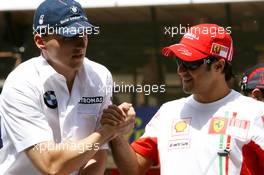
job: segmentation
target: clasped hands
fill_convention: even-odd
[[[133,107],[132,108],[132,104],[125,102],[118,106],[114,105],[112,105],[108,106],[108,108],[103,110],[103,112],[102,117],[100,122],[103,128],[104,127],[109,127],[109,128],[113,134],[113,138],[114,138],[121,135],[127,134],[133,130],[135,122],[135,114],[136,114]]]

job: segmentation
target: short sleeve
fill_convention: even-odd
[[[243,146],[243,155],[245,160],[247,160],[247,168],[248,168],[250,172],[254,172],[256,174],[264,174],[264,129],[263,120],[264,112],[261,112],[261,116],[260,114],[255,120],[250,130],[250,134],[251,141],[247,144]],[[244,166],[242,169],[242,173],[245,169],[245,168]],[[264,106],[263,104],[263,108],[264,110]]]
[[[20,152],[29,147],[35,144],[46,141],[53,140],[52,131],[45,116],[42,111],[40,99],[42,97],[36,93],[33,88],[31,84],[26,82],[20,83],[11,83],[7,82],[4,86],[1,96],[1,114],[3,122],[2,124],[15,147],[17,152]]]
[[[252,128],[251,126],[250,135],[249,133],[251,140],[251,141],[255,142],[262,150],[264,155],[264,126],[263,121],[264,111],[262,113],[262,114],[257,117],[254,122]],[[264,110],[264,105],[263,106],[263,110]],[[263,159],[264,161],[264,156]]]
[[[157,140],[158,136],[157,133],[159,124],[160,114],[159,110],[150,121],[146,126],[145,131],[145,132],[138,140],[134,141],[131,145],[132,147],[135,151],[136,152],[144,157],[149,158],[154,161],[155,165],[159,164],[159,160],[158,147]]]

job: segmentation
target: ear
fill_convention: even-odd
[[[264,97],[263,96],[264,94],[262,94],[261,90],[257,88],[256,88],[251,92],[251,96],[255,99],[261,101],[262,101]]]
[[[214,68],[217,72],[220,71],[218,72],[223,72],[225,64],[225,60],[223,59],[218,60],[216,63],[215,61]]]
[[[42,38],[40,34],[36,34],[34,37],[34,40],[37,47],[42,50],[45,49],[46,49],[45,42],[43,39],[43,36]]]

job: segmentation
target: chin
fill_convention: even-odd
[[[81,68],[83,64],[83,61],[78,61],[80,62],[75,62],[70,65],[71,68],[77,70]]]
[[[183,90],[185,94],[192,94],[193,93],[192,89],[185,87],[183,87]]]

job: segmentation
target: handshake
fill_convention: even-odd
[[[111,136],[110,141],[118,136],[121,136],[127,134],[133,130],[135,122],[135,112],[133,106],[132,108],[132,104],[125,102],[118,106],[114,105],[112,105],[108,106],[108,108],[103,110],[103,112],[102,117],[100,121],[101,125],[101,129],[105,129]]]

